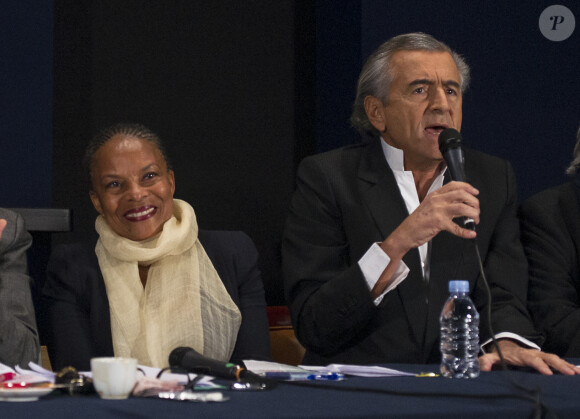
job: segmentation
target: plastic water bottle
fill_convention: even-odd
[[[478,361],[479,345],[479,314],[469,296],[469,281],[456,280],[449,282],[449,291],[450,295],[443,307],[440,318],[440,349],[442,357],[440,372],[444,377],[453,378],[474,378],[479,376],[480,370]]]

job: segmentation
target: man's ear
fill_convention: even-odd
[[[369,120],[375,129],[382,133],[386,128],[386,122],[384,106],[380,99],[373,96],[367,96],[364,100],[364,105],[365,111]]]
[[[89,193],[91,201],[92,201],[94,207],[99,214],[102,214],[102,209],[100,201],[97,195],[94,191],[91,190]]]

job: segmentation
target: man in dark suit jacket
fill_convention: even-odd
[[[27,367],[30,361],[39,363],[39,339],[37,331],[34,308],[31,293],[31,279],[28,275],[26,250],[32,245],[32,239],[24,227],[24,223],[21,216],[11,211],[0,208],[0,362],[13,367],[17,365]]]
[[[47,270],[47,281],[43,290],[43,302],[45,306],[46,320],[45,340],[53,368],[58,369],[71,365],[80,370],[90,370],[90,357],[113,356],[113,350],[109,306],[105,285],[95,252],[95,243],[59,245],[51,256]],[[230,296],[242,314],[242,321],[231,360],[236,361],[251,359],[270,360],[270,351],[264,292],[261,276],[257,265],[258,253],[251,239],[241,232],[199,230],[199,239]]]
[[[521,206],[520,215],[522,234],[522,242],[529,261],[529,275],[528,306],[537,327],[546,336],[545,349],[566,357],[580,357],[580,177],[580,130],[579,128],[574,153],[574,159],[566,172],[573,178],[569,182],[544,190],[526,200]]]
[[[493,298],[492,324],[506,360],[515,365],[533,366],[544,373],[551,374],[550,366],[568,374],[578,371],[555,355],[539,352],[540,337],[535,331],[525,308],[527,272],[516,216],[516,188],[513,172],[508,162],[473,151],[466,153],[467,176],[471,183],[451,182],[438,147],[438,135],[445,127],[460,130],[462,118],[462,93],[468,85],[469,71],[464,61],[444,44],[427,35],[418,33],[399,36],[387,41],[370,57],[361,73],[352,119],[359,131],[375,136],[371,142],[304,159],[298,171],[297,190],[293,199],[283,241],[283,263],[286,293],[298,338],[307,349],[305,362],[313,364],[403,362],[426,363],[439,361],[439,315],[447,294],[447,280],[464,278],[470,282],[472,297],[482,314],[487,303],[472,240],[477,237]],[[495,352],[479,358],[482,370],[489,370],[500,359]],[[467,216],[478,224],[477,233],[462,227],[453,220]],[[491,337],[486,319],[483,314],[481,332],[482,344]]]

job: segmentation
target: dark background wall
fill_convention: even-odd
[[[121,120],[142,122],[164,137],[176,172],[178,197],[193,203],[201,228],[244,230],[253,238],[261,254],[261,263],[269,304],[282,304],[279,245],[287,208],[293,188],[296,163],[306,155],[359,141],[348,122],[358,74],[365,58],[383,41],[402,32],[421,31],[433,34],[464,55],[472,68],[473,84],[464,99],[464,139],[468,145],[510,159],[517,171],[521,198],[565,180],[563,172],[570,158],[580,120],[579,29],[563,42],[547,41],[538,28],[539,15],[551,2],[537,1],[530,5],[516,1],[482,2],[398,0],[372,1],[228,1],[194,2],[187,0],[149,2],[130,0],[4,0],[0,21],[0,76],[1,206],[64,207],[74,209],[74,233],[54,235],[53,243],[79,240],[94,236],[94,213],[80,163],[86,141],[99,128]],[[565,1],[565,5],[579,18],[579,4]]]
[[[4,0],[0,9],[0,206],[7,207],[29,206],[34,207],[51,207],[51,179],[52,169],[51,158],[52,136],[52,36],[53,22],[51,1],[17,0]]]
[[[214,2],[172,1],[154,2],[130,1],[79,1],[56,0],[55,4],[54,159],[53,202],[56,206],[75,207],[75,231],[61,240],[78,240],[94,235],[95,212],[88,198],[88,190],[80,163],[85,144],[95,131],[118,121],[135,121],[150,127],[164,139],[176,174],[176,197],[190,202],[195,209],[200,227],[210,229],[243,230],[257,243],[270,301],[281,301],[279,246],[282,227],[293,186],[295,113],[294,108],[294,22],[295,10],[293,2],[259,2],[220,1]]]
[[[466,144],[484,151],[510,160],[515,168],[522,200],[540,190],[565,181],[564,170],[570,162],[580,119],[580,2],[567,0],[559,1],[538,0],[531,2],[506,1],[498,2],[467,2],[444,0],[425,2],[419,0],[395,1],[378,1],[364,0],[362,4],[362,54],[367,57],[385,38],[404,32],[413,31],[427,32],[444,41],[464,56],[472,68],[472,84],[464,99],[462,133]],[[576,16],[576,31],[567,39],[557,43],[544,38],[539,28],[539,19],[544,9],[553,4],[565,5]],[[421,13],[408,13],[414,10]]]
[[[510,160],[516,171],[521,199],[550,186],[566,181],[564,171],[570,161],[577,131],[580,125],[580,3],[576,1],[548,1],[520,2],[513,0],[498,2],[467,2],[455,0],[439,0],[435,2],[416,0],[364,0],[360,2],[341,2],[341,6],[330,0],[318,0],[317,5],[317,116],[316,142],[319,152],[358,140],[358,136],[349,126],[349,117],[357,78],[364,61],[382,42],[398,34],[419,31],[428,33],[445,42],[465,57],[472,70],[472,83],[464,98],[462,132],[465,144]],[[555,4],[565,5],[576,17],[576,28],[568,39],[558,42],[549,41],[539,30],[539,19],[544,9]],[[361,23],[358,32],[352,28],[357,20]]]

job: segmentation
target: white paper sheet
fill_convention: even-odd
[[[417,374],[376,366],[366,366],[342,364],[331,364],[326,366],[307,366],[301,365],[300,367],[309,371],[343,373],[341,374],[365,377],[377,377],[400,376],[414,376]]]
[[[249,360],[243,360],[249,371],[258,374],[263,374],[267,372],[277,372],[300,373],[314,372],[321,373],[339,373],[347,375],[366,377],[410,376],[414,376],[417,374],[376,366],[367,366],[340,364],[332,364],[325,366],[308,366],[302,365],[298,366],[294,366],[272,362]]]

